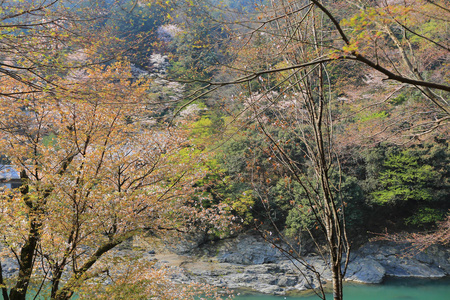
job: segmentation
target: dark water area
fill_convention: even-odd
[[[344,289],[344,299],[347,300],[450,300],[450,277],[439,279],[404,278],[388,278],[381,284],[364,284],[346,283]],[[241,293],[234,298],[238,300],[281,300],[285,299],[290,300],[316,300],[321,298],[314,295],[311,291],[306,294],[301,296],[273,296]],[[327,299],[332,299],[332,294],[327,294]]]

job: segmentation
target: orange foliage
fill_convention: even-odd
[[[188,132],[181,127],[163,125],[143,126],[145,120],[151,118],[151,104],[146,93],[151,82],[147,79],[136,79],[131,76],[129,63],[118,61],[107,67],[96,66],[79,70],[76,78],[71,74],[58,80],[56,86],[61,87],[48,92],[26,94],[16,98],[0,97],[0,152],[21,174],[23,184],[20,189],[5,191],[1,194],[0,224],[2,242],[7,248],[10,255],[30,250],[24,246],[36,242],[35,249],[29,253],[40,266],[31,265],[33,277],[43,281],[49,281],[53,289],[51,298],[66,299],[91,276],[90,270],[103,255],[127,239],[144,230],[174,232],[188,230],[191,225],[206,220],[218,225],[225,220],[219,215],[210,215],[191,202],[190,194],[195,193],[194,183],[205,175],[206,169],[201,167],[207,155],[200,151],[195,151],[196,145],[188,141]],[[69,279],[62,288],[57,288],[62,275]],[[220,213],[225,211],[220,207],[208,212]]]

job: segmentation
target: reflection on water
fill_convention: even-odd
[[[344,299],[347,300],[445,300],[450,299],[450,277],[440,279],[430,279],[410,278],[406,279],[398,278],[387,278],[383,284],[376,285],[370,284],[358,284],[350,283],[345,285],[344,290]],[[297,296],[283,296],[251,295],[243,295],[241,294],[234,299],[241,300],[313,300],[320,299],[316,296],[309,295]],[[332,299],[331,293],[326,299]]]

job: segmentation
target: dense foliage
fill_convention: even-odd
[[[400,3],[377,3],[373,1],[202,1],[198,0],[94,1],[29,1],[7,0],[0,3],[0,156],[3,167],[20,172],[21,188],[0,190],[0,256],[16,258],[21,268],[17,278],[0,279],[4,299],[25,299],[31,287],[51,299],[68,299],[75,293],[83,297],[149,298],[185,299],[208,291],[206,286],[189,286],[179,290],[166,272],[139,258],[115,261],[112,254],[121,243],[145,231],[157,234],[200,232],[208,240],[233,235],[248,228],[266,229],[275,227],[288,237],[325,232],[325,241],[340,236],[356,241],[367,238],[367,232],[446,230],[450,204],[450,163],[448,87],[449,32],[443,29],[449,17],[445,1],[404,1]],[[340,273],[342,251],[335,260]]]

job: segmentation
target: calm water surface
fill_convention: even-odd
[[[377,285],[347,284],[344,288],[344,299],[347,300],[450,300],[450,277],[443,279],[430,280],[426,279],[405,279],[391,278],[386,280],[383,284]],[[316,296],[302,296],[300,297],[256,295],[241,295],[235,297],[236,300],[281,300],[285,299],[292,300],[312,300],[321,299]],[[331,294],[326,299],[332,299]]]

